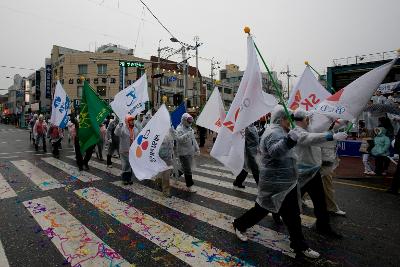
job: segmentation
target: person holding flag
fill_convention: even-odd
[[[296,156],[293,148],[297,145],[298,136],[296,132],[290,129],[290,119],[286,114],[286,112],[282,105],[277,105],[272,112],[271,119],[271,123],[265,131],[261,139],[260,146],[261,153],[260,162],[260,177],[256,202],[254,207],[247,211],[240,217],[234,220],[233,225],[236,234],[239,239],[243,241],[247,241],[246,230],[253,226],[270,213],[279,213],[288,230],[290,237],[290,246],[296,254],[305,256],[311,258],[318,258],[320,254],[308,247],[302,232],[299,201],[298,194],[299,188],[298,181]]]
[[[129,114],[125,116],[125,123],[119,123],[115,130],[115,134],[119,139],[119,149],[121,161],[122,168],[122,172],[121,177],[124,185],[128,185],[133,183],[132,178],[133,173],[129,161],[129,152],[131,145],[138,135],[139,131],[134,124],[135,121],[133,116]]]
[[[177,144],[177,155],[179,158],[184,175],[188,192],[196,192],[192,187],[194,183],[192,177],[192,173],[193,155],[200,152],[194,133],[192,128],[193,118],[190,114],[184,113],[181,118],[181,122],[176,129],[175,137]]]
[[[98,96],[90,86],[88,82],[84,80],[84,84],[82,92],[82,99],[80,103],[79,124],[75,120],[75,126],[77,130],[78,134],[76,138],[76,147],[75,145],[77,163],[79,170],[83,170],[83,166],[88,170],[89,168],[88,163],[90,160],[96,145],[100,140],[100,126],[108,114],[112,112],[112,111],[108,104]]]

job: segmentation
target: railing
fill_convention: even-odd
[[[397,55],[396,49],[392,51],[380,52],[381,53],[366,54],[349,57],[334,59],[333,60],[333,65],[336,66],[348,65],[364,63],[391,59],[395,58]]]

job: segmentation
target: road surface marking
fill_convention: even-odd
[[[130,266],[130,264],[111,248],[75,218],[52,198],[47,196],[42,198],[23,202],[24,205],[43,230],[43,231],[69,263],[73,266]]]
[[[219,212],[213,210],[175,197],[167,198],[163,196],[162,192],[149,188],[138,183],[130,186],[124,186],[121,181],[112,183],[115,185],[123,188],[140,196],[148,199],[159,204],[179,212],[197,219],[213,226],[232,233],[235,234],[232,223],[235,218],[227,214]],[[276,250],[292,257],[294,257],[294,255],[290,248],[289,241],[289,237],[283,234],[259,225],[256,225],[246,231],[246,235],[252,240],[266,247]]]
[[[6,257],[4,249],[2,244],[0,240],[0,266],[3,267],[9,267],[9,265],[7,257]]]
[[[229,169],[222,165],[206,164],[201,164],[203,165],[199,165],[204,167],[213,168],[219,170],[230,171]]]
[[[361,185],[350,183],[335,181],[334,182],[334,183],[339,184],[353,186],[353,187],[357,187],[369,189],[382,191],[386,191],[387,189],[380,188],[367,186]]]
[[[1,156],[0,158],[3,159],[17,158],[20,156]]]
[[[57,159],[49,157],[45,158],[40,159],[55,167],[59,169],[60,169],[68,174],[73,178],[78,179],[83,182],[90,182],[98,180],[101,180],[101,178],[90,173],[83,171],[79,171],[79,169],[67,163]]]
[[[8,198],[15,197],[17,196],[15,192],[2,175],[0,172],[0,199],[4,199]]]
[[[89,187],[84,189],[73,191],[80,197],[88,201],[97,208],[111,216],[123,224],[155,244],[191,266],[251,266],[250,264],[230,254],[215,247],[210,243],[206,241],[200,240],[153,217],[144,213],[132,206],[130,206],[107,194],[93,187]]]
[[[44,172],[40,169],[28,161],[26,160],[21,160],[19,161],[11,161],[12,165],[13,164],[26,176],[35,184],[42,190],[48,190],[63,187],[65,186],[48,174]]]
[[[193,170],[199,172],[216,176],[227,178],[234,181],[236,178],[236,177],[229,173],[218,171],[211,170],[199,167]],[[250,173],[249,173],[245,181],[246,182],[256,185],[256,183],[254,179]]]
[[[96,168],[107,173],[109,173],[115,176],[120,176],[122,172],[119,168],[107,168],[105,164],[99,163],[95,161],[89,161],[89,166]],[[75,157],[73,156],[67,156],[67,158],[69,158],[73,159]]]

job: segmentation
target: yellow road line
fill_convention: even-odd
[[[342,182],[334,181],[334,183],[346,185],[357,187],[369,189],[382,191],[386,191],[387,189],[380,188],[367,186],[361,185],[350,183]]]

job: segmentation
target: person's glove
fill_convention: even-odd
[[[297,142],[297,141],[299,137],[298,133],[296,131],[292,130],[290,130],[288,134],[288,137],[292,140],[296,142]]]
[[[347,133],[343,132],[339,132],[337,134],[336,132],[333,136],[333,139],[336,140],[340,141],[345,140],[347,139],[348,135]]]

